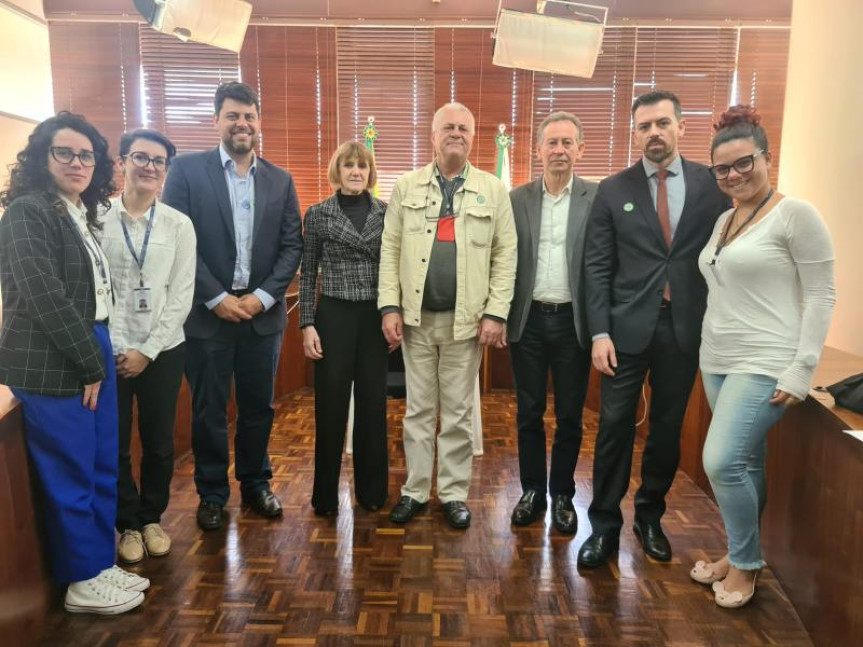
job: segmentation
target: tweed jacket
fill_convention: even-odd
[[[387,203],[371,197],[371,208],[362,231],[358,232],[341,208],[336,194],[326,200],[309,208],[304,219],[304,247],[299,300],[300,314],[299,325],[303,327],[314,324],[317,276],[319,267],[323,276],[322,293],[330,297],[351,301],[376,301],[378,292],[378,279],[381,238]]]
[[[3,300],[3,316],[0,331],[0,383],[43,395],[72,396],[81,394],[84,385],[105,379],[106,371],[100,348],[93,332],[96,308],[94,280],[90,258],[75,224],[65,208],[55,196],[32,194],[15,199],[0,220],[0,288]]]

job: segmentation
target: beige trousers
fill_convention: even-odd
[[[405,326],[402,346],[406,373],[406,409],[403,440],[406,458],[407,479],[400,492],[420,502],[426,502],[430,498],[436,439],[438,460],[437,481],[438,498],[443,502],[467,500],[471,477],[474,391],[481,358],[481,348],[475,337],[467,340],[453,341],[454,312],[432,312],[423,310],[421,326]],[[438,409],[440,413],[440,433],[436,435]]]

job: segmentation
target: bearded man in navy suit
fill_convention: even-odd
[[[172,164],[162,196],[164,202],[190,216],[198,241],[195,292],[192,311],[185,325],[187,352],[186,375],[191,388],[193,404],[192,445],[195,458],[195,483],[201,500],[196,517],[201,529],[212,530],[223,526],[223,509],[230,497],[227,408],[233,378],[238,415],[235,442],[235,475],[241,486],[242,501],[263,517],[281,516],[281,504],[269,485],[272,475],[267,450],[273,419],[273,391],[283,332],[287,322],[285,293],[300,264],[303,249],[299,204],[291,175],[254,154],[260,131],[260,105],[255,92],[245,84],[233,82],[220,85],[216,93],[214,123],[222,141],[218,147],[209,151],[178,156]]]

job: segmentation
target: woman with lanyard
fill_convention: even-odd
[[[106,259],[93,235],[98,229],[96,211],[114,191],[112,164],[105,139],[81,116],[63,112],[37,125],[11,172],[9,186],[0,196],[0,204],[7,209],[0,221],[0,289],[4,301],[0,336],[0,382],[9,386],[22,405],[28,449],[45,495],[44,525],[53,579],[69,585],[64,599],[67,611],[114,615],[141,605],[149,581],[114,566],[118,431],[116,378],[107,322],[111,313],[111,285]]]
[[[735,106],[722,113],[712,145],[712,172],[720,189],[736,201],[737,206],[720,216],[711,239],[700,255],[699,266],[709,288],[700,355],[703,384],[713,415],[703,451],[703,462],[725,523],[729,552],[715,562],[698,561],[689,574],[699,583],[712,584],[717,605],[732,609],[747,604],[754,594],[757,577],[764,564],[760,546],[759,523],[766,500],[765,458],[767,433],[791,404],[806,398],[830,323],[835,298],[833,276],[834,252],[829,232],[812,204],[776,193],[770,186],[771,155],[760,117],[750,106]]]
[[[312,504],[316,515],[328,517],[338,515],[339,480],[352,387],[355,401],[354,430],[354,475],[356,500],[367,511],[377,511],[386,502],[388,485],[388,463],[386,409],[386,382],[388,363],[388,346],[381,329],[381,318],[376,305],[381,238],[386,204],[372,196],[369,191],[377,183],[373,153],[358,142],[347,142],[339,147],[330,161],[328,178],[336,193],[328,199],[309,208],[304,219],[304,251],[299,303],[305,356],[315,361],[315,466]],[[318,268],[322,273],[322,293],[316,304]]]
[[[166,137],[155,130],[139,129],[122,136],[118,163],[123,173],[124,187],[122,194],[112,199],[109,209],[101,216],[102,228],[101,243],[112,269],[115,303],[110,328],[118,378],[119,422],[119,472],[116,529],[122,534],[118,547],[119,560],[128,563],[140,562],[146,554],[159,557],[168,554],[172,542],[159,523],[167,507],[174,464],[173,433],[177,399],[185,360],[183,324],[191,308],[195,280],[196,240],[192,222],[183,214],[156,199],[176,149]],[[133,400],[137,398],[138,428],[142,449],[139,490],[132,476],[130,452]]]

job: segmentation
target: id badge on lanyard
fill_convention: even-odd
[[[126,244],[139,270],[139,287],[133,290],[133,311],[137,313],[149,313],[152,309],[151,288],[145,287],[144,283],[143,268],[149,244],[150,237],[155,217],[155,201],[151,208],[140,256],[136,253],[125,223],[121,214],[121,224],[123,231]]]
[[[455,242],[455,223],[456,213],[454,207],[454,200],[455,194],[464,182],[464,178],[460,177],[455,178],[453,182],[451,191],[448,191],[446,183],[442,176],[438,174],[438,180],[446,208],[446,212],[438,219],[437,234],[437,238],[439,242]]]

